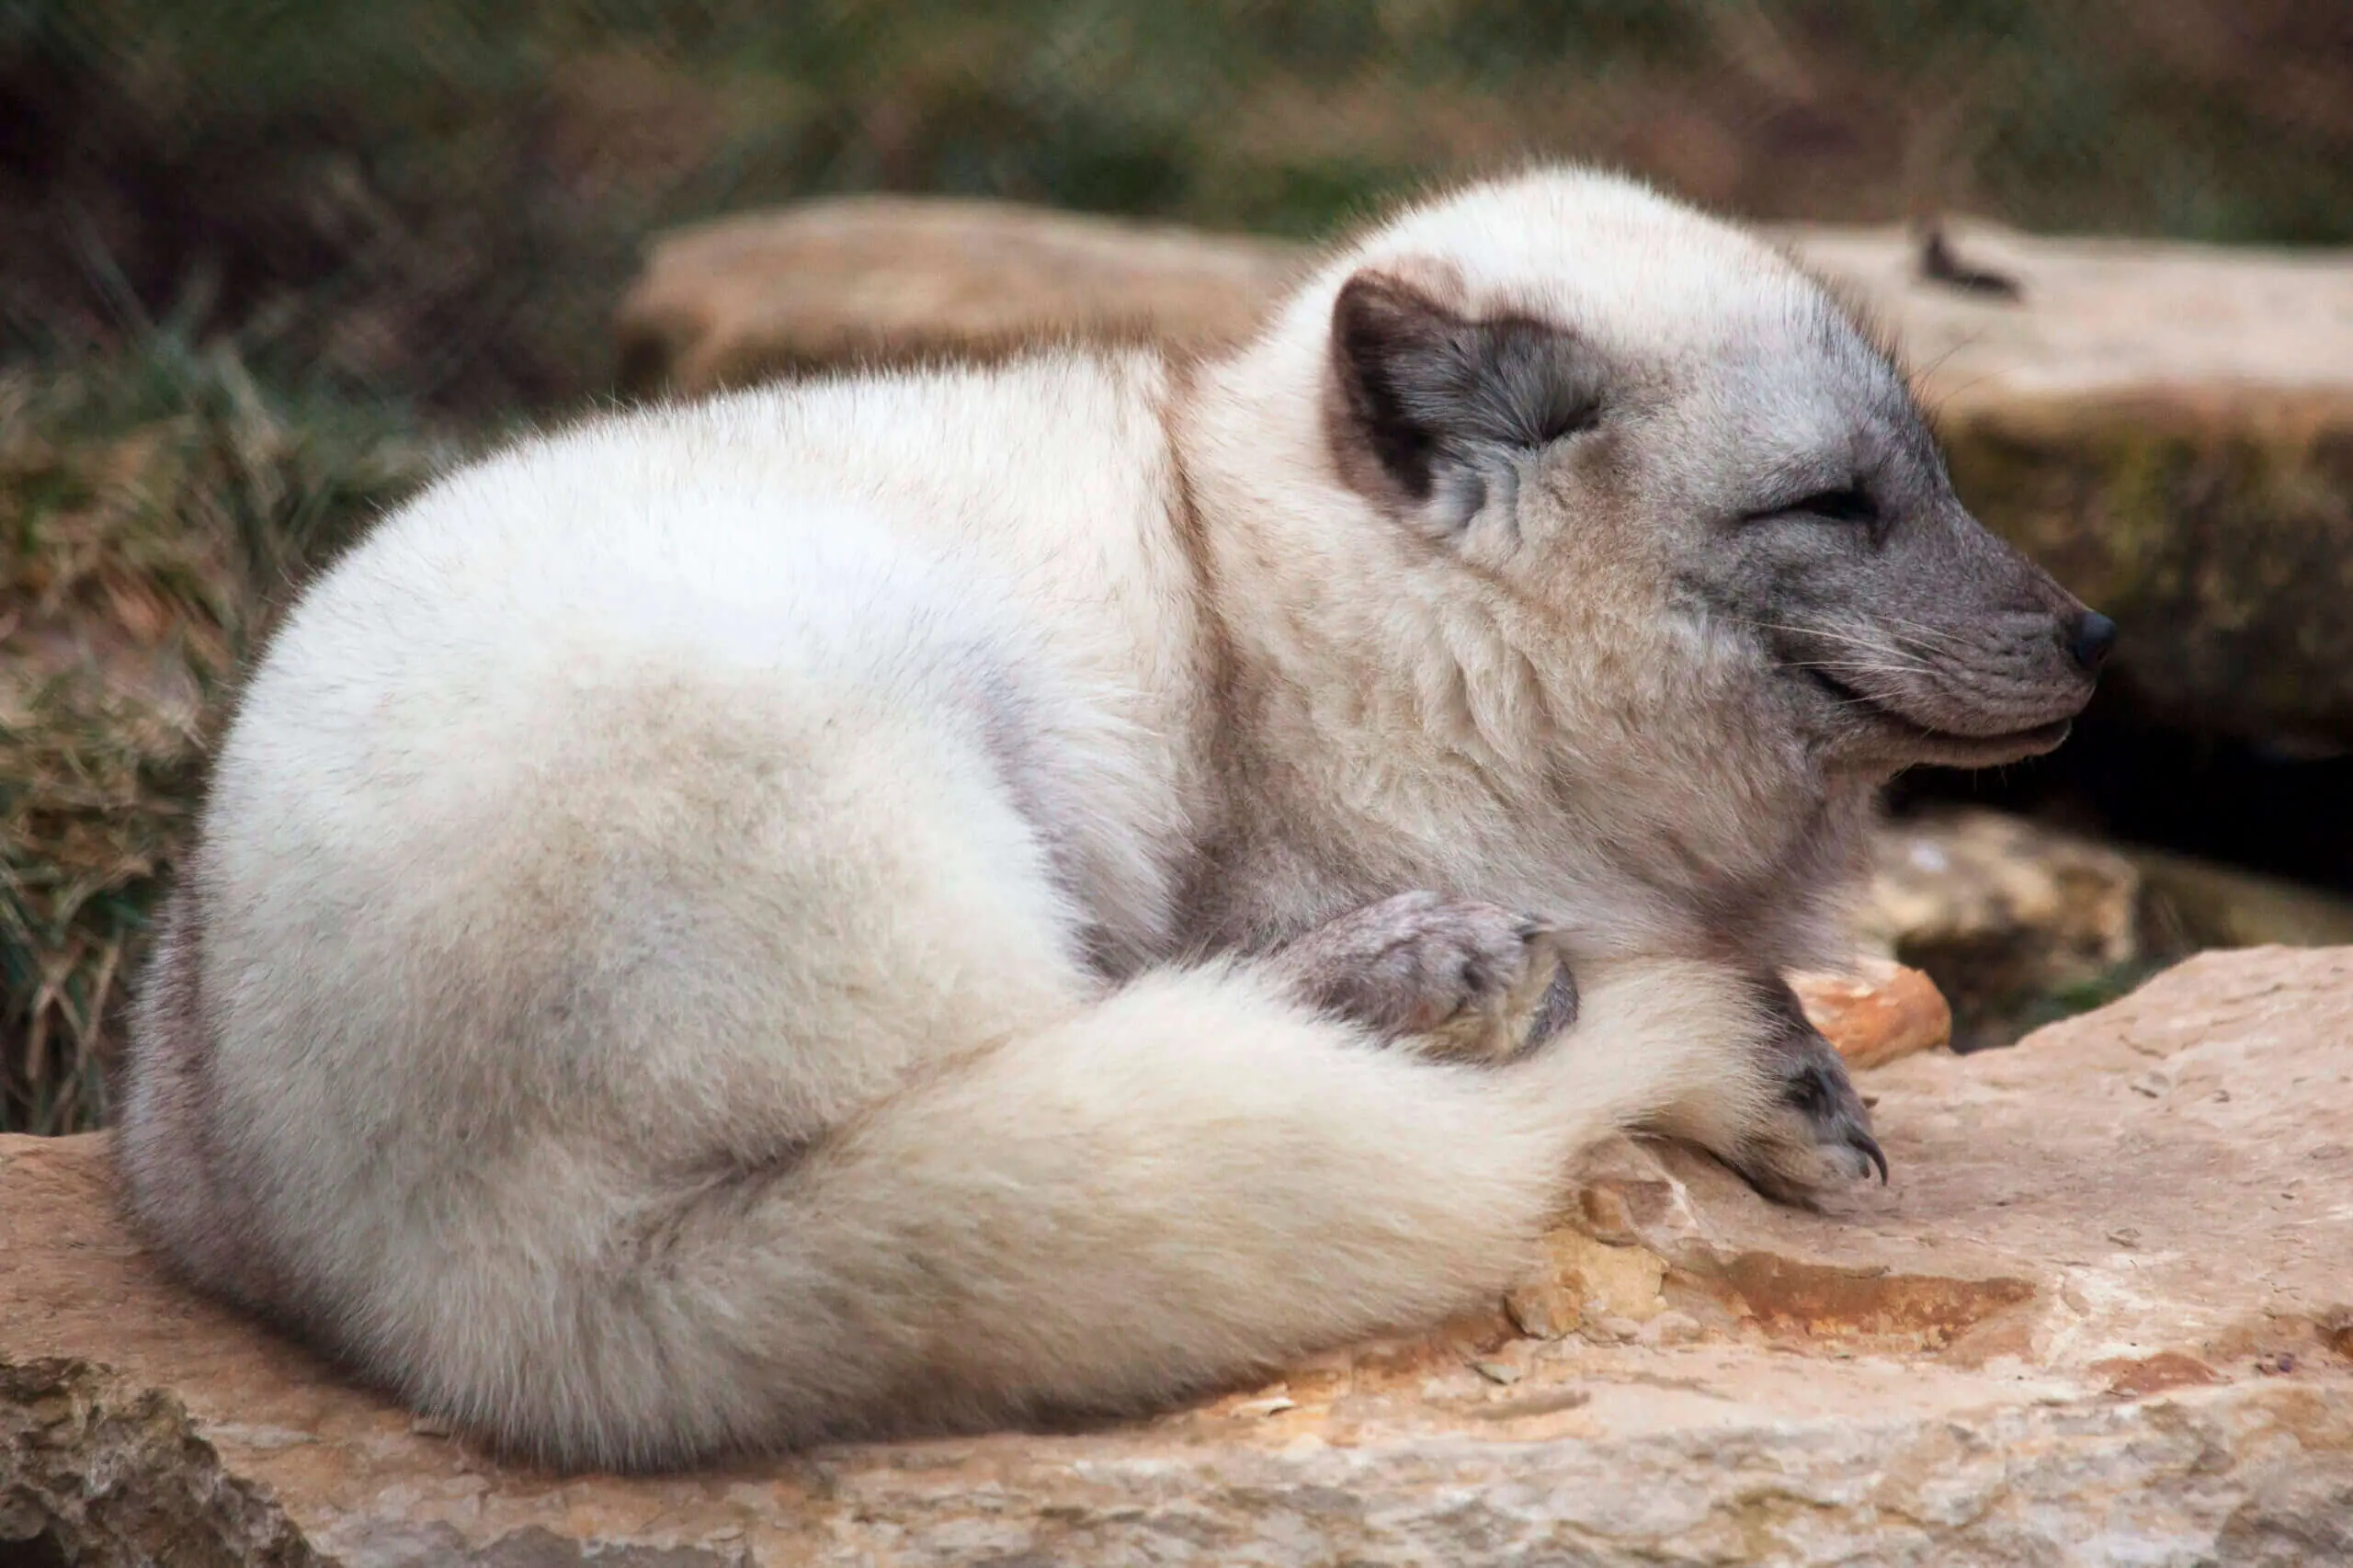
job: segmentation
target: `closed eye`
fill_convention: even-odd
[[[1860,486],[1850,486],[1814,493],[1789,504],[1774,506],[1748,515],[1751,522],[1779,517],[1810,517],[1838,523],[1872,524],[1880,516],[1876,504]]]
[[[1859,487],[1851,486],[1812,494],[1783,509],[1788,512],[1814,516],[1834,522],[1870,523],[1877,519],[1878,508],[1869,494]]]

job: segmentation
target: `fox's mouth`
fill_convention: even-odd
[[[2041,755],[2057,747],[2070,733],[2074,714],[2016,731],[1961,733],[1930,725],[1895,709],[1887,702],[1833,677],[1814,665],[1799,665],[1796,669],[1847,715],[1863,719],[1916,761],[1969,767],[1989,766]]]

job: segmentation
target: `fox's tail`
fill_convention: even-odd
[[[496,1258],[449,1257],[402,1296],[446,1310],[397,1314],[375,1357],[418,1403],[559,1463],[633,1466],[676,1463],[728,1449],[1149,1407],[1368,1334],[1427,1323],[1510,1286],[1559,1197],[1565,1165],[1584,1145],[1744,1066],[1756,1024],[1751,997],[1718,970],[1669,962],[1594,975],[1576,1028],[1522,1063],[1492,1069],[1430,1062],[1305,1011],[1262,974],[1225,966],[1155,973],[1049,1028],[945,1065],[776,1168],[719,1170],[615,1205],[631,1218],[612,1234],[582,1235],[577,1210],[517,1210]]]

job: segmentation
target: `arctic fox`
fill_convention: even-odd
[[[812,1440],[1146,1409],[1358,1335],[1421,1324],[1512,1283],[1580,1148],[1638,1124],[1695,1139],[1786,1199],[1867,1174],[1879,1153],[1846,1075],[1773,976],[1824,951],[1873,787],[1907,763],[1990,763],[2048,749],[2086,699],[2112,631],[1963,512],[1899,373],[1816,282],[1756,240],[1617,176],[1549,167],[1426,199],[1339,249],[1231,357],[1052,351],[995,368],[855,377],[616,416],[526,443],[432,485],[308,589],[249,683],[142,1001],[120,1145],[135,1206],[160,1249],[198,1283],[290,1324],[416,1405],[555,1463],[650,1467]]]

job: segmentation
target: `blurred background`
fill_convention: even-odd
[[[2353,244],[2353,6],[2337,0],[1019,0],[988,8],[938,0],[791,5],[716,0],[0,0],[0,1128],[63,1131],[97,1120],[149,912],[172,863],[233,679],[300,575],[436,467],[505,433],[620,397],[614,312],[654,235],[679,223],[819,196],[881,191],[997,199],[1307,239],[1426,177],[1539,152],[1608,160],[1753,220],[1877,222],[1983,217],[2029,231],[2303,248]],[[2109,898],[2127,848],[2186,853],[2292,915],[2239,926],[2150,900],[2148,862],[2131,862],[2128,942],[2106,933],[2062,976],[1988,981],[1915,932],[1910,948],[1957,995],[2004,992],[1967,1021],[1976,1044],[2110,994],[2172,953],[2241,931],[2333,932],[2353,882],[2353,768],[2333,733],[2268,736],[2163,727],[2119,715],[2048,765],[1986,779],[1908,780],[1895,804],[1914,816],[1969,802],[2013,808],[2076,838],[2027,844],[2067,899],[2086,875]],[[1955,928],[1949,944],[2076,941]]]
[[[0,188],[10,240],[0,258],[0,319],[12,356],[109,347],[159,322],[194,337],[230,333],[271,369],[472,417],[568,406],[610,384],[608,312],[647,233],[666,223],[818,193],[880,189],[995,197],[1311,237],[1418,176],[1540,150],[1609,160],[1750,218],[1883,219],[1959,209],[2038,229],[2302,244],[2353,239],[2353,11],[2326,0],[1304,0],[1290,4],[1108,0],[771,4],[756,0],[12,0],[0,22]]]

